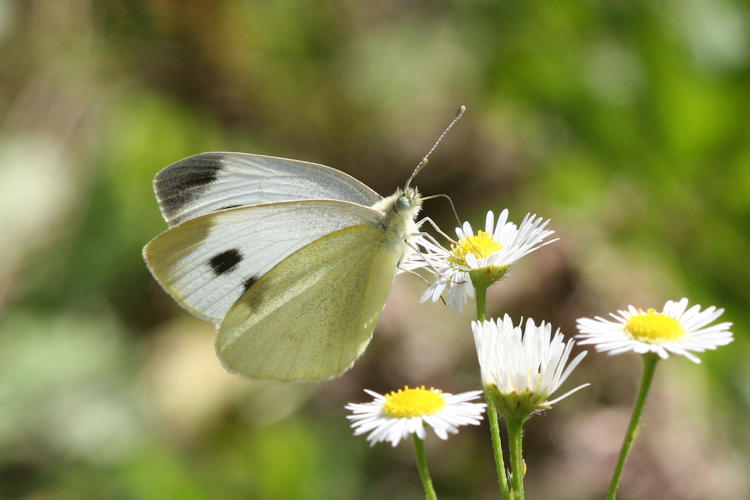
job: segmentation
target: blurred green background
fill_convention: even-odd
[[[620,498],[750,498],[750,364],[747,359],[750,316],[750,4],[731,0],[641,1],[561,1],[487,0],[354,2],[118,0],[0,1],[0,497],[39,499],[115,498],[408,499],[423,496],[410,446],[369,445],[349,430],[344,404],[368,399],[362,388],[383,392],[408,384],[434,385],[452,393],[478,388],[479,379],[470,331],[471,305],[460,318],[439,304],[416,304],[425,286],[411,275],[398,278],[369,350],[348,374],[324,384],[251,383],[225,373],[213,352],[214,328],[184,313],[151,279],[140,256],[141,246],[165,228],[151,190],[152,175],[167,164],[201,151],[233,150],[303,159],[342,168],[386,196],[401,184],[461,103],[469,110],[415,182],[425,194],[451,194],[461,217],[481,226],[486,210],[508,208],[517,223],[529,210],[550,219],[561,240],[524,259],[490,294],[490,312],[546,320],[573,335],[575,319],[632,305],[658,308],[669,298],[725,307],[737,339],[732,345],[704,355],[700,366],[681,358],[660,364],[641,432],[624,476]],[[590,353],[565,387],[589,381],[593,385],[528,424],[526,442],[528,498],[586,499],[603,497],[635,394],[641,364],[634,354],[610,358]],[[432,436],[427,442],[428,457],[440,498],[498,498],[486,423],[443,442]],[[450,231],[454,223],[445,201],[428,201],[425,212]]]

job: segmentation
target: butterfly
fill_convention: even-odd
[[[383,309],[399,264],[411,252],[412,241],[420,231],[415,220],[423,202],[417,189],[408,186],[449,126],[403,187],[385,199],[358,180],[336,169],[313,163],[261,155],[222,152],[198,154],[169,165],[155,175],[154,190],[162,214],[169,228],[144,246],[143,256],[154,279],[183,307],[200,318],[217,324],[216,352],[228,371],[254,379],[289,381],[326,379],[346,372],[366,348]]]
[[[369,342],[389,292],[397,266],[409,249],[407,240],[419,231],[414,221],[422,202],[415,188],[400,189],[386,199],[347,174],[325,166],[288,159],[238,153],[202,153],[169,165],[157,174],[153,183],[160,208],[169,228],[146,245],[142,251],[149,269],[161,286],[183,307],[204,320],[220,323],[216,351],[228,370],[253,378],[290,381],[324,379],[344,372],[360,356]]]

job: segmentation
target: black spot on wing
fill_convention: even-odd
[[[167,166],[156,175],[154,183],[156,193],[161,206],[165,214],[169,217],[179,212],[183,206],[197,198],[212,183],[216,181],[219,170],[223,167],[221,153],[204,153],[189,157]]]
[[[259,280],[259,276],[251,276],[245,280],[243,284],[244,288],[244,292],[246,292]]]
[[[221,208],[217,210],[225,210],[233,208],[241,207],[243,205],[239,205],[235,204],[236,205],[229,205]]]
[[[213,256],[208,262],[217,276],[230,272],[241,262],[243,258],[241,253],[236,249],[231,249]]]

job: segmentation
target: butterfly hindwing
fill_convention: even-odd
[[[380,212],[357,204],[333,200],[303,200],[234,208],[206,214],[189,220],[160,234],[144,247],[143,254],[150,270],[156,279],[182,307],[205,320],[219,322],[236,301],[270,269],[292,253],[327,234],[349,226],[365,224],[377,224],[382,216]]]
[[[385,233],[379,226],[367,224],[347,227],[329,234],[309,244],[282,261],[251,286],[228,312],[221,325],[217,342],[217,353],[229,370],[252,378],[276,380],[316,380],[332,377],[345,371],[361,354],[369,342],[392,284],[395,270],[403,250],[397,246],[384,243]]]
[[[377,193],[349,175],[324,165],[282,158],[241,153],[215,152],[194,155],[167,166],[154,177],[154,188],[162,214],[170,227],[190,219],[215,211],[233,207],[294,200],[327,199],[340,200],[370,206],[381,199]]]

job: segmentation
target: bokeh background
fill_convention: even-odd
[[[750,365],[748,361],[750,217],[750,5],[733,0],[593,1],[460,0],[448,1],[352,1],[0,0],[0,497],[52,499],[102,498],[411,499],[422,495],[410,445],[372,447],[350,434],[344,404],[367,399],[363,387],[383,392],[405,385],[431,384],[453,393],[479,387],[470,329],[471,305],[460,318],[439,304],[417,304],[425,285],[412,276],[399,276],[369,350],[348,374],[323,384],[252,383],[225,373],[214,355],[214,329],[183,311],[152,280],[141,259],[141,247],[164,228],[151,188],[152,175],[167,164],[201,151],[231,150],[290,157],[331,165],[350,173],[386,196],[402,183],[461,103],[469,109],[415,182],[425,194],[449,193],[463,218],[482,225],[485,211],[508,207],[517,222],[529,211],[550,218],[561,240],[525,258],[490,294],[490,312],[547,321],[573,335],[575,318],[605,313],[629,304],[660,307],[665,300],[688,296],[692,302],[723,307],[737,337],[733,344],[702,356],[701,366],[677,358],[659,365],[641,433],[624,476],[620,499],[748,498],[750,494]],[[528,498],[586,499],[603,497],[636,391],[641,364],[634,354],[611,358],[591,352],[565,387],[593,384],[527,425]],[[426,449],[440,498],[498,498],[486,423],[444,442],[431,437]],[[450,231],[454,224],[447,202],[428,201],[425,212]]]

